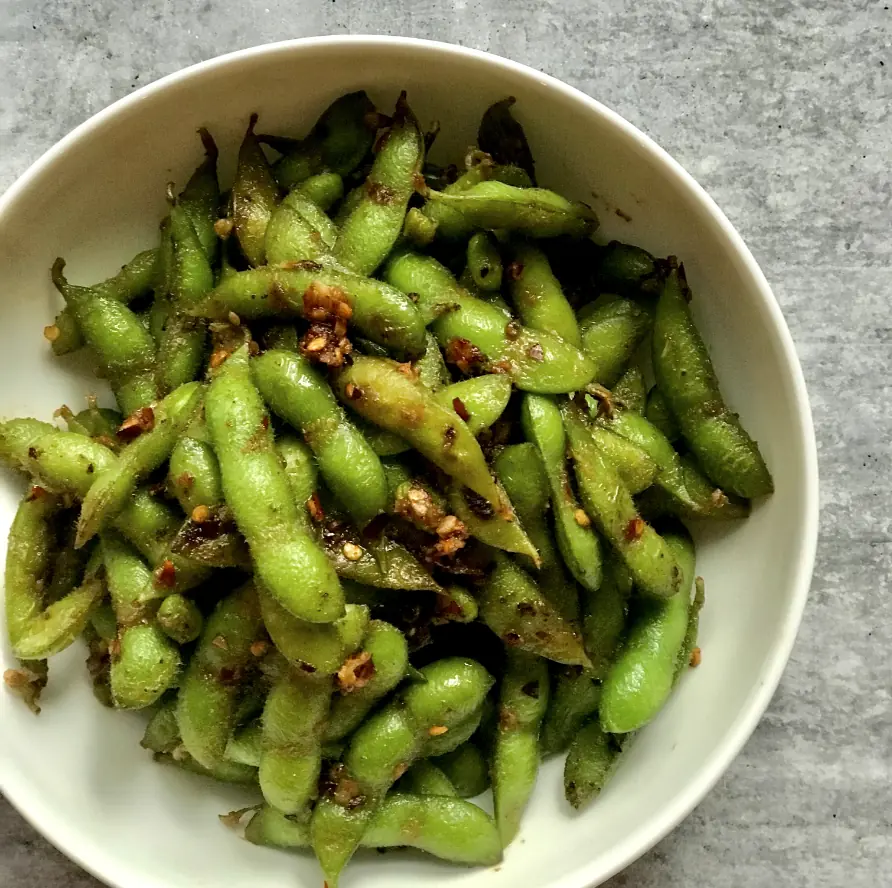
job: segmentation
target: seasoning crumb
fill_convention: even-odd
[[[176,567],[170,559],[165,559],[159,568],[155,572],[155,584],[164,588],[173,588],[176,578]]]
[[[261,657],[269,650],[269,643],[261,639],[253,642],[250,647],[250,653],[255,657]]]
[[[431,727],[428,732],[431,737],[441,736],[448,732],[448,727],[441,725],[437,725]]]
[[[363,557],[364,551],[361,547],[353,543],[348,542],[343,545],[342,550],[343,555],[350,561],[353,562],[359,561]]]
[[[690,666],[694,668],[698,667],[702,661],[702,653],[700,647],[696,647],[692,649],[690,659]]]
[[[192,521],[198,524],[204,524],[210,517],[210,509],[205,505],[198,505],[192,510],[191,517]]]
[[[228,650],[228,644],[225,638],[221,635],[217,635],[211,642],[212,646],[222,650]]]
[[[348,694],[367,685],[375,675],[376,669],[370,652],[362,651],[348,657],[338,670],[337,677],[339,690],[344,694]]]
[[[231,235],[234,228],[234,223],[229,218],[222,218],[215,221],[214,226],[214,230],[218,237],[225,240]]]
[[[588,528],[591,524],[591,520],[587,513],[581,508],[577,508],[574,512],[574,518],[577,524],[581,527]]]

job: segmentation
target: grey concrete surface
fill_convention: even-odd
[[[431,37],[488,50],[546,70],[602,100],[646,131],[685,165],[714,196],[756,254],[781,303],[804,365],[817,427],[823,491],[820,543],[811,599],[793,657],[770,709],[743,753],[697,811],[665,841],[609,884],[613,888],[686,888],[691,885],[737,888],[871,888],[892,883],[892,824],[890,818],[892,592],[892,490],[892,415],[888,369],[892,352],[890,189],[892,10],[881,2],[813,0],[489,0],[351,2],[347,0],[207,0],[195,4],[126,0],[0,0],[0,187],[4,187],[74,125],[147,81],[225,51],[286,37],[369,32]],[[62,857],[0,800],[0,884],[8,888],[92,888],[98,883]]]

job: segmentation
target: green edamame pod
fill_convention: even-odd
[[[321,209],[299,190],[295,190],[285,197],[274,210],[270,218],[265,237],[265,250],[267,261],[271,265],[308,260],[315,261],[329,258],[338,234],[336,226]]]
[[[217,253],[218,238],[214,227],[218,217],[218,208],[220,204],[220,191],[217,176],[218,149],[210,133],[204,128],[199,128],[198,132],[205,152],[205,159],[196,169],[178,198],[177,204],[186,212],[208,260],[213,261]]]
[[[322,211],[327,213],[334,205],[344,197],[344,184],[342,176],[336,172],[323,172],[311,176],[296,186],[295,190],[315,203]]]
[[[559,408],[552,399],[527,393],[521,404],[521,424],[526,438],[538,448],[550,487],[555,526],[556,541],[566,566],[579,583],[586,589],[595,590],[600,586],[602,558],[600,540],[591,527],[590,517],[580,508],[570,485],[566,460],[567,443]]]
[[[665,397],[658,387],[654,386],[648,393],[645,414],[648,421],[653,425],[671,442],[675,442],[681,434]]]
[[[450,384],[451,378],[436,339],[431,332],[427,332],[425,338],[426,347],[423,355],[416,360],[413,365],[418,378],[422,385],[434,392]]]
[[[491,817],[472,803],[457,798],[412,795],[394,792],[387,795],[371,819],[361,844],[367,847],[412,847],[453,863],[472,865],[493,865],[501,859],[501,848],[497,831]],[[245,831],[245,838],[254,844],[289,848],[303,848],[310,846],[310,832],[307,826],[287,817],[269,806],[263,806],[253,817]]]
[[[176,702],[172,701],[161,703],[153,713],[146,727],[140,744],[143,748],[156,753],[172,753],[182,741],[176,719]]]
[[[400,780],[396,788],[398,792],[429,796],[457,797],[457,791],[443,771],[429,760],[422,760],[415,763]]]
[[[452,484],[448,492],[448,501],[450,510],[465,526],[471,535],[488,545],[501,550],[520,554],[532,560],[537,566],[540,562],[539,554],[515,514],[507,517],[495,512],[488,504],[473,493],[458,485]],[[505,503],[509,501],[500,485]]]
[[[260,635],[262,625],[255,587],[250,582],[220,601],[206,621],[194,653],[181,679],[177,703],[177,721],[185,749],[201,766],[212,770],[223,762],[227,743],[235,726],[240,683],[233,678],[243,675],[255,659],[250,649]]]
[[[461,417],[475,436],[495,423],[507,407],[512,391],[511,380],[505,375],[485,375],[460,381],[446,386],[435,393],[435,399],[447,409],[451,409]]]
[[[739,496],[750,498],[773,492],[773,482],[757,445],[723,401],[714,369],[706,347],[692,319],[688,305],[690,294],[684,275],[683,266],[678,266],[668,275],[659,298],[654,325],[653,358],[656,381],[666,399],[684,437],[708,476],[720,487]]]
[[[335,225],[340,229],[346,220],[357,206],[363,197],[364,189],[364,185],[360,185],[348,191],[340,204],[334,218]]]
[[[516,836],[523,811],[533,790],[538,772],[539,760],[538,738],[540,727],[548,705],[549,683],[548,670],[544,659],[521,651],[509,650],[506,668],[499,692],[499,717],[492,758],[492,778],[495,818],[503,847],[507,846]]]
[[[252,113],[247,130],[239,151],[236,175],[230,194],[230,212],[234,233],[244,254],[250,263],[255,266],[263,264],[265,257],[264,245],[266,229],[273,211],[279,199],[279,189],[266,158],[254,133],[254,128],[258,118]]]
[[[705,591],[704,580],[700,577],[695,577],[695,593],[689,609],[688,622],[684,640],[677,657],[674,684],[678,682],[688,667],[699,665],[699,653],[694,660],[698,639],[700,613],[705,603]]]
[[[627,565],[638,588],[646,594],[661,598],[671,597],[679,591],[681,579],[680,571],[672,552],[653,528],[641,519],[630,494],[615,468],[604,456],[594,441],[582,410],[572,402],[566,402],[560,408],[582,500],[588,513],[608,541],[619,553]]]
[[[582,339],[574,311],[564,295],[559,282],[552,272],[546,255],[538,248],[525,242],[515,247],[512,252],[512,263],[508,266],[511,299],[523,323],[529,328],[553,333],[578,348],[582,348]]]
[[[139,709],[151,705],[173,684],[181,664],[178,649],[157,623],[154,606],[144,593],[146,589],[153,589],[151,572],[134,549],[118,534],[111,530],[103,532],[101,540],[102,558],[118,628],[117,643],[120,651],[110,661],[110,685],[112,697],[116,708]]]
[[[654,718],[663,706],[674,684],[677,658],[686,636],[690,609],[690,591],[694,574],[694,546],[686,531],[665,534],[664,541],[676,562],[681,576],[680,591],[667,600],[657,601],[640,598],[630,621],[630,627],[624,644],[604,682],[600,711],[601,726],[610,733],[627,733],[638,730]]]
[[[158,252],[155,248],[138,253],[131,261],[124,265],[116,275],[87,289],[126,304],[150,292],[154,281],[158,260]],[[49,342],[55,355],[59,356],[76,351],[84,345],[84,339],[73,313],[66,307],[57,315],[54,324],[45,328],[44,335]],[[70,287],[63,279],[53,279],[58,290],[60,285]]]
[[[73,528],[69,528],[63,534],[60,540],[60,547],[54,557],[49,581],[45,586],[45,598],[48,603],[53,603],[61,599],[71,590],[80,584],[84,578],[87,565],[92,553],[89,546],[82,549],[75,549],[73,544],[74,540]],[[91,621],[96,612],[99,608],[94,608],[91,617]]]
[[[304,294],[311,288],[336,288],[337,302],[347,304],[352,312],[349,317],[350,324],[368,339],[402,355],[413,357],[423,353],[425,345],[424,321],[415,305],[404,293],[386,283],[310,262],[302,262],[286,268],[269,266],[235,273],[223,280],[193,312],[202,317],[226,319],[232,311],[244,320],[272,317],[306,317],[309,312],[305,305]]]
[[[202,366],[207,336],[206,323],[201,319],[188,314],[214,286],[214,277],[205,247],[196,230],[186,207],[175,205],[170,212],[170,234],[173,246],[173,257],[169,306],[158,339],[157,369],[156,373],[159,390],[164,395],[197,377]]]
[[[323,676],[336,673],[347,657],[359,646],[369,624],[369,610],[364,606],[348,604],[342,617],[328,624],[310,623],[292,616],[270,595],[261,589],[258,593],[265,626],[276,648],[291,662],[299,666],[304,664]]]
[[[310,823],[312,845],[330,886],[336,887],[339,874],[357,848],[384,796],[397,777],[420,757],[424,742],[431,737],[446,733],[458,726],[480,707],[492,684],[492,677],[476,661],[453,657],[432,662],[421,670],[426,682],[408,685],[402,696],[364,722],[353,735],[343,758],[343,770],[337,783],[317,804]],[[357,806],[353,800],[363,796],[364,803]]]
[[[593,381],[610,388],[617,382],[652,326],[652,316],[646,309],[629,299],[611,298],[598,302],[579,324],[582,340],[582,349],[595,366]]]
[[[362,652],[368,655],[368,662],[372,664],[374,671],[366,683],[347,692],[335,694],[332,701],[324,736],[325,743],[337,742],[351,733],[357,727],[376,704],[389,693],[403,680],[408,664],[408,649],[406,640],[402,633],[389,623],[379,620],[374,620],[369,623],[367,631],[361,645]]]
[[[241,728],[237,729],[227,744],[225,758],[229,761],[257,768],[259,767],[263,751],[263,728],[260,719],[255,719]]]
[[[5,574],[5,609],[8,635],[15,656],[25,661],[42,660],[62,650],[74,641],[86,625],[91,610],[103,595],[103,585],[91,570],[80,587],[65,589],[66,595],[46,605],[44,590],[53,561],[54,533],[53,522],[61,507],[60,500],[39,487],[33,487],[20,503],[11,527],[8,541]]]
[[[541,564],[533,574],[543,592],[568,620],[577,620],[580,613],[575,584],[566,573],[556,550],[546,518],[550,495],[550,488],[538,448],[529,442],[505,447],[494,460],[493,466],[509,497],[532,543],[538,551]],[[535,569],[535,564],[531,561],[528,566]]]
[[[283,156],[272,166],[276,179],[283,189],[290,190],[308,181],[310,177],[328,170],[345,177],[357,168],[372,146],[378,121],[374,106],[364,91],[357,91],[338,98],[322,114],[307,137],[298,141],[272,139],[264,135],[260,139],[277,150],[283,150]]]
[[[553,334],[543,331],[534,331],[508,321],[504,313],[488,301],[474,297],[461,287],[447,269],[431,257],[402,251],[388,261],[383,272],[386,281],[404,292],[417,294],[418,308],[446,353],[446,358],[465,372],[476,370],[505,373],[519,389],[547,393],[561,393],[580,390],[592,380],[596,367],[582,352]]]
[[[468,242],[467,251],[467,267],[474,284],[481,292],[496,292],[501,288],[503,273],[502,259],[499,250],[488,233],[480,231],[472,235]],[[528,323],[528,326],[536,326]]]
[[[185,513],[189,516],[198,506],[214,507],[220,505],[223,501],[219,464],[210,444],[189,436],[183,436],[176,442],[170,456],[168,472],[168,485]]]
[[[263,710],[263,747],[259,769],[260,786],[266,801],[287,815],[303,814],[316,793],[322,764],[322,748],[321,737],[330,702],[332,686],[330,676],[310,676],[298,668],[291,668],[271,689]]]
[[[158,763],[171,765],[193,774],[212,779],[219,782],[241,785],[257,784],[257,769],[234,762],[223,760],[210,769],[200,765],[194,758],[178,749],[176,754],[157,753],[153,755],[153,760]]]
[[[78,432],[89,437],[96,437],[105,436],[111,438],[115,436],[124,418],[118,411],[108,408],[99,407],[94,399],[90,397],[88,407],[75,415],[65,406],[56,411],[56,415],[60,415],[65,420],[69,431]]]
[[[652,485],[659,474],[659,466],[646,450],[633,440],[613,432],[611,428],[595,425],[588,428],[596,445],[615,468],[623,482],[634,496]]]
[[[470,741],[462,744],[451,752],[431,760],[448,778],[458,796],[462,798],[472,798],[484,792],[490,785],[489,769],[486,759],[477,745]]]
[[[427,757],[439,757],[453,751],[476,734],[479,729],[484,712],[482,705],[470,715],[445,733],[429,736],[422,745],[422,754]]]
[[[564,767],[564,786],[566,799],[576,809],[580,809],[595,798],[612,775],[618,763],[622,749],[617,739],[604,731],[596,718],[584,725],[570,745],[569,751]]]
[[[429,202],[440,203],[459,212],[472,227],[490,230],[503,230],[520,232],[534,238],[547,238],[565,235],[581,237],[597,228],[597,215],[585,204],[570,201],[555,192],[540,188],[520,188],[494,180],[480,182],[458,193],[437,192],[425,187],[423,194]]]
[[[621,376],[614,385],[612,392],[614,400],[627,411],[643,415],[646,407],[647,391],[642,370],[639,364],[635,361]]]
[[[557,611],[526,572],[505,556],[497,555],[495,568],[482,589],[480,597],[480,617],[507,645],[558,662],[573,665],[589,665],[578,630]]]
[[[419,208],[411,206],[407,211],[403,226],[402,236],[415,246],[422,248],[428,246],[435,240],[438,224],[434,221]]]
[[[177,592],[165,597],[158,609],[156,616],[158,624],[165,633],[178,644],[182,645],[187,644],[197,639],[200,634],[203,623],[203,618],[201,612],[192,601]]]
[[[480,446],[462,419],[452,410],[447,410],[420,384],[401,370],[401,365],[386,359],[357,356],[350,367],[344,368],[335,379],[335,390],[344,403],[367,420],[401,436],[430,461],[481,496],[498,512],[506,516],[512,513],[509,505],[493,480]]]
[[[204,392],[200,383],[189,383],[178,388],[157,405],[151,414],[139,417],[139,422],[151,426],[139,434],[120,454],[116,462],[99,472],[84,499],[77,525],[76,546],[81,546],[95,534],[107,520],[119,512],[138,483],[167,460],[177,440],[199,410]],[[136,425],[138,431],[145,425]]]
[[[379,459],[360,432],[350,421],[334,396],[325,378],[301,355],[285,351],[270,350],[251,361],[253,379],[261,395],[273,411],[300,431],[315,455],[317,465],[328,487],[361,528],[385,509],[387,496],[384,472]]]
[[[584,645],[592,664],[592,675],[601,680],[605,678],[621,642],[626,625],[629,599],[632,591],[632,580],[630,572],[620,557],[614,552],[609,552],[605,559],[601,586],[596,592],[586,591],[582,599],[583,620],[582,625]]]
[[[611,241],[600,253],[595,276],[596,286],[601,293],[615,293],[631,297],[641,296],[648,297],[658,295],[663,276],[662,266],[651,254],[639,247],[617,241]]]
[[[252,382],[247,346],[243,346],[223,363],[209,387],[205,407],[207,427],[219,462],[224,495],[250,548],[258,581],[294,616],[313,622],[332,622],[344,613],[344,598],[338,579],[325,555],[301,526],[288,479],[274,446],[272,430],[259,393]]]
[[[305,528],[310,527],[306,504],[316,491],[318,484],[318,471],[312,450],[294,435],[284,434],[276,438],[276,448],[284,467],[292,493],[300,524]]]
[[[102,372],[111,385],[123,413],[128,415],[138,408],[154,400],[157,395],[153,377],[155,357],[155,345],[150,335],[134,312],[121,302],[88,288],[70,286],[64,276],[65,261],[57,258],[52,267],[53,282],[62,294],[86,342],[92,349]]]
[[[0,457],[7,465],[27,473],[37,485],[51,492],[83,498],[91,487],[98,473],[116,464],[117,459],[114,453],[102,444],[75,432],[64,432],[49,424],[30,419],[14,419],[0,424]]]
[[[584,670],[577,667],[553,667],[553,680],[549,704],[544,720],[541,732],[541,747],[543,754],[548,755],[562,752],[567,749],[571,742],[587,719],[597,712],[601,694],[601,685],[591,670]]]
[[[392,124],[376,157],[358,204],[344,221],[334,251],[335,258],[346,267],[360,274],[372,274],[389,253],[400,236],[409,200],[414,195],[416,178],[420,177],[424,156],[424,141],[416,119],[410,110],[403,91],[398,99]]]

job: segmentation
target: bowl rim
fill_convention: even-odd
[[[789,609],[780,629],[780,640],[765,661],[754,691],[710,756],[701,765],[695,778],[668,804],[616,845],[606,860],[593,861],[552,883],[551,888],[581,888],[602,883],[621,871],[665,838],[704,798],[735,759],[756,728],[773,697],[790,656],[806,605],[816,554],[819,516],[817,444],[804,376],[790,332],[768,281],[743,239],[707,191],[674,158],[647,135],[616,112],[580,90],[530,66],[484,51],[435,40],[385,35],[326,35],[271,42],[223,54],[172,72],[113,102],[74,128],[33,163],[0,195],[0,218],[27,192],[34,180],[78,142],[89,137],[107,121],[182,81],[262,55],[286,54],[303,49],[412,47],[421,51],[484,62],[523,78],[532,78],[585,107],[636,143],[637,147],[697,200],[740,258],[775,329],[792,382],[794,403],[803,440],[804,517]],[[131,882],[124,884],[81,851],[77,833],[59,820],[51,833],[39,805],[30,800],[27,782],[7,769],[0,788],[8,801],[29,824],[78,866],[113,888],[139,888]]]

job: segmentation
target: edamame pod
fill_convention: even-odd
[[[609,733],[627,733],[638,730],[654,718],[663,706],[674,684],[677,658],[686,636],[690,609],[690,591],[694,574],[694,546],[686,531],[665,534],[664,542],[678,566],[681,577],[680,591],[669,599],[661,601],[639,598],[625,642],[605,680],[600,707],[601,726]]]
[[[310,262],[302,262],[289,267],[265,267],[234,273],[219,283],[204,302],[192,311],[199,316],[224,320],[232,312],[247,320],[271,317],[309,317],[317,299],[309,299],[309,308],[304,297],[308,291],[331,288],[338,304],[345,303],[350,309],[349,322],[368,339],[402,355],[412,357],[423,353],[425,345],[424,321],[412,301],[403,293],[386,283]]]
[[[138,709],[151,705],[173,684],[181,664],[178,648],[159,626],[155,617],[156,607],[144,593],[153,588],[151,572],[134,549],[113,530],[103,531],[101,542],[102,557],[117,624],[117,655],[112,655],[110,667],[110,685],[113,702],[117,708]]]
[[[501,848],[497,831],[491,817],[472,803],[456,798],[412,795],[394,792],[387,795],[370,821],[361,843],[367,847],[412,847],[453,863],[472,865],[493,865],[501,859]],[[245,838],[254,844],[290,848],[301,848],[310,846],[310,832],[307,826],[287,817],[269,806],[264,806],[255,814],[245,830]]]
[[[330,886],[336,888],[339,874],[357,848],[385,794],[394,782],[420,755],[425,739],[447,733],[479,709],[492,683],[492,677],[475,661],[454,657],[436,661],[421,669],[426,682],[408,685],[402,696],[364,722],[352,737],[333,785],[317,804],[310,823],[311,842]]]
[[[663,276],[663,266],[649,253],[640,247],[614,240],[601,250],[595,276],[596,286],[601,293],[615,293],[631,297],[641,296],[649,297],[658,295]]]
[[[336,226],[316,204],[297,189],[285,197],[272,213],[265,235],[265,250],[267,262],[272,265],[306,260],[317,261],[329,258],[338,234]]]
[[[547,238],[565,235],[580,237],[595,230],[598,224],[596,213],[584,204],[572,202],[552,191],[540,188],[521,188],[493,180],[480,182],[459,193],[438,192],[425,187],[423,194],[428,201],[442,204],[461,213],[465,220],[475,228],[516,231],[534,238]]]
[[[629,492],[619,475],[594,442],[582,410],[570,401],[560,407],[582,499],[588,513],[609,542],[619,553],[627,565],[638,588],[646,594],[661,598],[671,597],[677,593],[681,582],[680,570],[671,550],[653,528],[641,519]]]
[[[564,767],[564,787],[566,800],[576,809],[582,808],[596,797],[612,775],[618,763],[622,748],[615,738],[603,730],[597,719],[593,719],[584,726],[572,741]]]
[[[566,566],[581,585],[588,590],[595,590],[600,586],[602,558],[600,541],[591,526],[590,518],[577,502],[568,477],[566,453],[567,443],[559,408],[553,399],[529,394],[524,396],[521,407],[521,424],[526,438],[538,448],[550,487],[555,526],[556,541]]]
[[[121,453],[116,462],[99,472],[85,497],[78,520],[76,546],[80,547],[98,531],[106,521],[120,511],[140,480],[160,466],[169,456],[177,440],[199,410],[204,392],[200,383],[189,383],[178,388],[154,408],[148,408],[133,420],[135,430],[140,433]]]
[[[279,189],[265,156],[255,135],[254,128],[258,119],[256,114],[251,114],[249,125],[239,151],[236,175],[230,194],[230,211],[234,233],[244,254],[250,263],[255,266],[263,264],[265,257],[264,244],[267,225],[279,199]]]
[[[318,482],[318,469],[311,449],[295,436],[288,434],[278,435],[276,442],[276,449],[283,464],[292,493],[299,523],[307,530],[311,527],[307,508],[308,502],[317,490]]]
[[[647,392],[642,370],[638,362],[633,362],[617,381],[612,390],[613,399],[627,411],[643,415],[645,411]]]
[[[695,577],[695,593],[689,611],[687,628],[684,641],[679,651],[676,661],[676,669],[674,679],[674,685],[678,682],[687,668],[697,666],[700,661],[697,645],[698,639],[700,613],[705,603],[705,587],[702,577]]]
[[[91,610],[104,593],[103,584],[91,569],[80,588],[68,588],[60,599],[47,604],[44,592],[53,560],[54,533],[53,522],[61,507],[59,499],[41,488],[33,487],[19,505],[9,533],[5,574],[5,609],[8,635],[14,655],[20,659],[30,661],[43,659],[62,650],[74,641],[86,625]]]
[[[503,273],[503,267],[500,252],[490,236],[487,232],[477,232],[468,240],[467,253],[467,269],[475,286],[482,292],[497,292],[501,288]],[[537,327],[524,319],[528,326]]]
[[[386,482],[381,462],[361,433],[350,421],[332,393],[327,381],[303,356],[286,351],[271,350],[251,361],[253,379],[261,395],[273,411],[300,431],[315,455],[318,467],[328,487],[361,528],[385,509],[387,496]]]
[[[359,646],[369,624],[369,611],[365,606],[348,604],[342,617],[329,624],[310,623],[292,616],[270,595],[261,589],[258,593],[264,624],[275,646],[290,662],[323,675],[331,675],[337,672],[346,659]]]
[[[139,252],[131,261],[124,265],[116,275],[87,289],[120,302],[127,304],[151,291],[157,270],[158,258],[157,248]],[[57,315],[54,324],[44,329],[44,336],[50,343],[55,355],[59,356],[76,351],[84,345],[84,339],[73,313],[66,307]],[[61,286],[71,287],[63,278],[53,279],[57,289]]]
[[[108,408],[99,407],[94,398],[88,398],[89,406],[75,415],[70,412],[66,406],[55,412],[64,418],[70,432],[78,432],[89,437],[104,437],[113,438],[116,434],[124,418],[118,411]]]
[[[340,96],[322,114],[307,137],[301,140],[277,140],[263,135],[259,138],[272,147],[283,151],[283,156],[275,162],[273,169],[276,179],[282,188],[290,190],[308,181],[310,177],[326,170],[345,176],[357,168],[372,146],[378,121],[374,106],[364,91],[357,91]]]
[[[327,676],[312,676],[297,668],[292,668],[275,683],[268,696],[263,711],[263,746],[259,769],[260,786],[266,801],[285,815],[304,815],[308,805],[316,795],[322,763],[322,734],[331,696],[331,679]]]
[[[499,717],[492,758],[492,778],[495,818],[503,848],[510,844],[516,836],[522,814],[532,792],[538,772],[539,760],[538,735],[548,703],[549,687],[548,672],[545,659],[520,651],[509,649],[506,669],[499,692]]]
[[[483,587],[479,598],[481,619],[509,646],[562,663],[574,665],[589,665],[578,630],[556,610],[526,572],[505,556],[497,555],[495,568]]]
[[[512,263],[508,266],[509,289],[512,301],[522,322],[529,328],[553,333],[577,348],[583,348],[582,339],[574,311],[564,295],[559,282],[552,272],[546,256],[541,250],[529,243],[523,243],[512,249]]]
[[[344,221],[334,251],[335,258],[346,267],[360,274],[372,274],[390,252],[400,235],[409,200],[414,193],[416,180],[420,175],[424,157],[424,141],[416,119],[409,108],[404,91],[399,97],[391,126],[378,152],[358,204]]]
[[[652,318],[649,312],[631,300],[615,298],[600,301],[579,325],[582,339],[582,349],[595,366],[592,380],[609,388],[617,382],[652,325]]]
[[[178,204],[189,218],[201,245],[209,261],[213,261],[217,253],[218,239],[215,229],[220,201],[220,193],[217,174],[218,149],[210,133],[204,128],[199,128],[198,132],[205,152],[205,159],[196,169],[178,198]]]
[[[373,672],[366,683],[335,694],[332,701],[324,737],[325,743],[333,743],[343,739],[357,727],[376,704],[389,693],[403,680],[408,664],[408,650],[406,640],[400,631],[386,621],[374,620],[369,623],[367,632],[362,642],[361,651],[369,656],[366,662],[372,664]]]
[[[157,394],[153,376],[155,357],[155,345],[150,335],[134,312],[117,300],[88,288],[70,286],[64,276],[64,260],[57,258],[52,269],[53,281],[63,296],[86,342],[92,349],[103,374],[109,381],[122,412],[126,415],[154,400]]]
[[[250,548],[258,580],[292,615],[313,622],[332,622],[344,613],[344,598],[337,577],[323,552],[301,526],[288,479],[274,446],[272,430],[259,393],[252,382],[247,346],[243,346],[220,367],[208,390],[205,407],[207,427],[219,462],[224,495]]]
[[[509,321],[497,306],[471,295],[461,287],[447,269],[432,258],[403,251],[391,258],[382,272],[387,281],[404,292],[417,294],[419,311],[433,331],[447,358],[464,372],[481,371],[504,373],[522,390],[550,393],[561,393],[580,390],[594,378],[595,366],[581,351],[551,333],[531,330]]]
[[[680,436],[680,432],[665,397],[656,385],[648,392],[645,414],[648,421],[653,425],[671,442],[675,442]]]
[[[451,377],[440,350],[436,338],[428,331],[425,337],[425,350],[422,356],[415,361],[413,366],[421,384],[433,392],[437,391],[450,384]]]
[[[481,496],[499,513],[508,516],[512,511],[492,477],[480,447],[465,423],[453,410],[447,410],[401,365],[386,359],[357,356],[350,367],[344,368],[335,379],[335,390],[343,402],[367,420],[401,436],[430,461]]]
[[[709,477],[722,488],[739,496],[750,498],[773,492],[773,482],[756,443],[743,428],[737,416],[728,409],[722,398],[714,369],[706,347],[692,319],[688,305],[690,294],[682,266],[673,268],[666,280],[658,301],[654,325],[653,356],[655,376],[686,441]]]
[[[213,769],[223,762],[227,743],[235,726],[241,679],[255,659],[251,649],[260,636],[262,625],[255,587],[248,583],[219,602],[207,620],[196,648],[181,679],[177,702],[177,722],[186,752],[204,768]]]
[[[446,386],[435,393],[435,400],[446,408],[451,409],[461,417],[475,436],[495,423],[507,407],[512,391],[511,380],[505,375],[485,375],[460,381]]]

